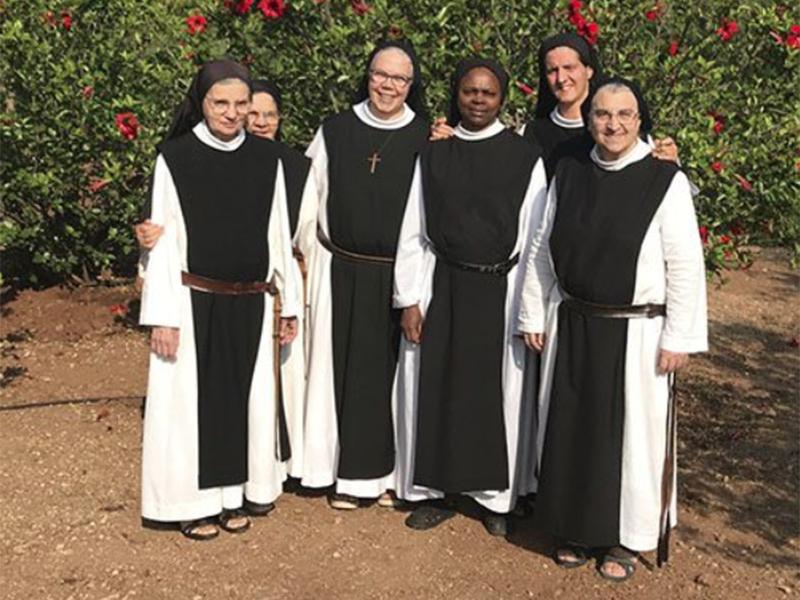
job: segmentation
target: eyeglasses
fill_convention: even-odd
[[[629,109],[624,109],[617,112],[614,112],[602,109],[591,110],[591,117],[597,122],[601,124],[606,124],[616,115],[618,122],[624,126],[632,124],[639,115],[637,111]]]
[[[381,84],[388,80],[397,88],[401,89],[409,85],[412,82],[413,78],[401,75],[393,75],[380,70],[373,69],[369,69],[370,80],[374,83]]]
[[[250,101],[240,101],[233,103],[226,100],[209,98],[207,97],[206,99],[210,108],[212,113],[216,115],[221,115],[227,112],[232,106],[237,114],[246,114],[250,107]]]

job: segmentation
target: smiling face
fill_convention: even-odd
[[[249,112],[247,114],[247,130],[251,133],[257,136],[273,140],[275,139],[280,121],[280,114],[276,102],[270,93],[262,92],[253,93],[252,101]]]
[[[462,119],[461,123],[465,128],[475,131],[480,130],[491,124],[498,116],[502,102],[500,83],[492,71],[484,67],[479,67],[469,70],[458,84],[458,106]]]
[[[411,59],[406,53],[397,48],[388,48],[376,54],[372,61],[369,71],[368,91],[370,108],[377,117],[387,120],[399,116],[410,91],[414,73]]]
[[[602,86],[593,98],[590,116],[589,130],[598,146],[601,156],[605,160],[614,160],[626,154],[638,140],[641,124],[636,97],[628,88],[622,85]]]
[[[580,104],[589,95],[589,82],[593,74],[593,69],[583,64],[577,51],[569,47],[559,46],[549,51],[545,56],[546,77],[550,89],[560,104],[567,105]]]
[[[239,79],[228,79],[215,83],[207,92],[202,104],[204,118],[212,134],[220,140],[229,141],[235,137],[244,126],[245,118],[250,106],[251,96],[249,86]]]

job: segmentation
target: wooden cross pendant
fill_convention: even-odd
[[[377,165],[381,160],[380,156],[377,151],[374,151],[372,155],[365,160],[371,163],[370,168],[370,174],[374,174]]]

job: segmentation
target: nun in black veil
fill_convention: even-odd
[[[245,67],[225,59],[209,62],[198,71],[164,141],[158,147],[149,214],[150,220],[163,227],[163,236],[149,253],[142,294],[140,323],[153,328],[144,426],[142,473],[142,516],[149,521],[180,522],[183,534],[193,539],[206,540],[218,536],[218,527],[240,533],[251,526],[243,507],[266,507],[281,493],[289,451],[276,386],[274,335],[284,344],[292,340],[294,328],[291,324],[300,307],[295,279],[291,275],[292,258],[282,163],[273,143],[245,133],[244,124],[251,98],[251,81]],[[280,318],[272,319],[277,293],[282,299]]]
[[[305,450],[302,484],[311,487],[336,486],[328,501],[333,508],[345,510],[358,508],[360,499],[376,499],[384,506],[395,506],[397,438],[393,388],[400,341],[399,311],[391,307],[394,257],[417,154],[425,142],[428,128],[420,65],[411,44],[402,40],[390,40],[379,43],[369,56],[351,108],[325,119],[307,151],[318,192],[315,204],[301,207],[300,242],[302,252],[310,258],[310,349],[308,366]]]

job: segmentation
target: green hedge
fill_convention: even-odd
[[[138,218],[157,144],[196,67],[206,59],[228,54],[249,64],[255,74],[273,77],[283,88],[287,110],[283,133],[290,144],[305,145],[324,116],[347,107],[372,42],[384,35],[409,38],[423,57],[430,112],[443,114],[447,103],[449,74],[458,58],[477,52],[497,57],[511,71],[514,83],[505,112],[508,123],[520,123],[533,113],[537,47],[549,33],[581,27],[590,35],[597,27],[597,45],[606,70],[634,77],[644,84],[655,113],[657,133],[677,138],[683,164],[702,192],[697,201],[710,268],[735,265],[744,259],[737,248],[750,242],[781,244],[800,252],[800,49],[800,8],[767,2],[620,2],[609,0],[587,2],[508,0],[375,0],[205,1],[77,0],[49,3],[36,0],[9,0],[0,4],[0,90],[3,204],[0,231],[4,280],[19,285],[42,285],[74,278],[83,280],[131,273],[136,253],[130,225]]]

